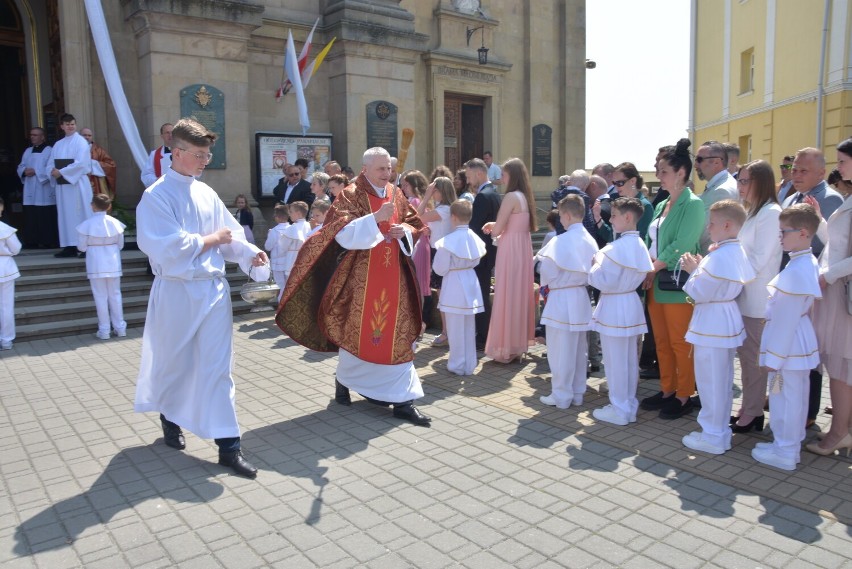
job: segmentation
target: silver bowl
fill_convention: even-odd
[[[277,304],[280,289],[277,284],[269,282],[248,282],[241,286],[240,293],[241,297],[248,303],[259,306],[269,304]]]

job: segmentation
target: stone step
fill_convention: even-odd
[[[48,302],[55,305],[77,302],[92,298],[92,290],[86,278],[76,283],[70,282],[63,288],[59,289],[49,299],[45,299],[45,290],[41,287],[30,287],[23,290],[16,286],[15,297],[15,303],[16,309],[25,307],[40,306]],[[128,280],[122,277],[121,286],[122,296],[149,295],[152,281],[150,277],[134,281],[133,279]]]
[[[16,299],[19,292],[28,291],[43,291],[46,296],[54,296],[60,289],[65,294],[64,289],[88,285],[88,279],[84,267],[79,271],[73,271],[49,274],[45,273],[32,274],[28,271],[21,271],[22,276],[15,281]],[[147,274],[146,267],[122,267],[123,274],[121,283],[123,288],[125,284],[132,284],[147,283],[149,287],[154,277]]]
[[[60,250],[26,250],[14,258],[22,275],[32,276],[30,275],[57,274],[68,272],[85,272],[85,259],[76,257],[68,258],[55,258],[52,254]],[[144,271],[148,264],[147,256],[137,250],[122,250],[121,255],[123,269],[142,267]]]

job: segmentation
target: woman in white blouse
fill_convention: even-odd
[[[738,350],[742,374],[742,404],[738,415],[732,417],[732,431],[736,433],[750,432],[754,427],[760,432],[765,424],[763,411],[767,385],[767,373],[759,368],[759,350],[768,296],[767,285],[779,271],[782,255],[782,247],[777,237],[779,216],[781,209],[776,196],[774,172],[769,163],[763,160],[757,160],[744,165],[739,171],[737,182],[740,195],[748,211],[748,217],[739,234],[739,239],[756,274],[756,278],[745,285],[737,301],[743,320],[746,332],[745,342]]]
[[[844,203],[834,211],[827,223],[828,242],[820,257],[820,271],[819,284],[823,291],[823,298],[814,305],[814,323],[819,345],[821,363],[830,379],[830,390],[832,406],[832,420],[830,429],[820,442],[805,445],[809,451],[822,455],[831,455],[836,450],[845,448],[848,454],[852,448],[852,315],[849,311],[847,286],[852,288],[852,194],[852,137],[840,143],[837,148],[837,168],[841,178],[836,187],[844,196]]]

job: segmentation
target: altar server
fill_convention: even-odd
[[[0,221],[0,350],[8,350],[12,349],[15,337],[14,300],[15,281],[20,275],[13,257],[21,251],[21,244],[16,235],[16,229]],[[3,216],[4,202],[0,197],[0,216]]]

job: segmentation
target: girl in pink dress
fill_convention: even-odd
[[[495,270],[495,289],[492,313],[485,349],[485,354],[500,363],[508,363],[523,356],[534,342],[535,299],[533,285],[533,259],[531,234],[537,227],[534,209],[534,202],[527,168],[519,158],[512,158],[503,165],[501,181],[506,192],[502,200],[496,221],[487,223],[482,227],[484,234],[490,234],[497,243],[497,252]]]

